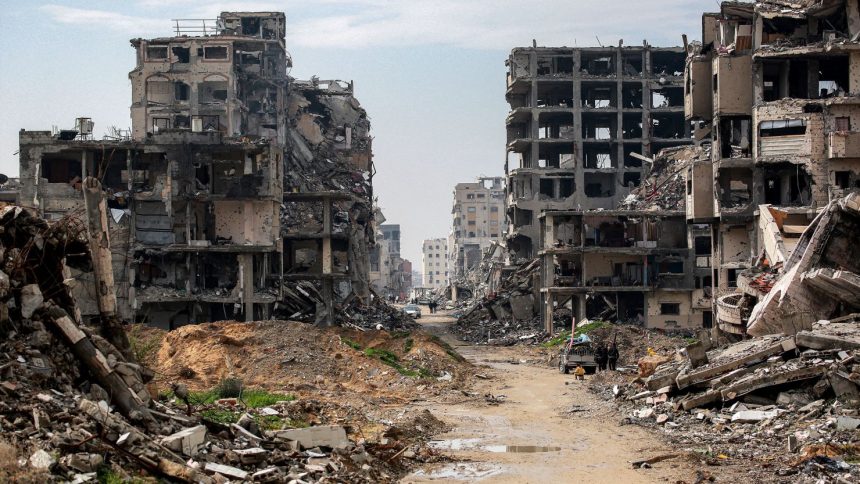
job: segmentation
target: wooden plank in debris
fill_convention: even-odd
[[[823,364],[779,372],[774,372],[757,377],[749,378],[729,386],[721,390],[722,401],[730,401],[735,399],[740,396],[765,388],[819,377],[827,373],[828,364]]]
[[[731,371],[748,365],[755,362],[763,361],[771,356],[778,355],[797,348],[792,338],[788,337],[777,341],[757,351],[752,351],[745,355],[740,355],[736,358],[732,358],[723,363],[712,363],[696,370],[678,375],[676,382],[679,389],[687,388],[687,387],[710,380],[718,376]]]

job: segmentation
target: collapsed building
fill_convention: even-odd
[[[223,12],[215,25],[177,22],[175,37],[131,40],[136,53],[136,66],[129,75],[132,84],[131,131],[99,140],[92,139],[92,121],[82,117],[74,130],[20,132],[21,205],[35,209],[48,220],[81,213],[83,209],[82,183],[88,176],[97,178],[110,210],[110,240],[119,316],[125,320],[146,322],[170,328],[189,323],[225,319],[255,320],[281,317],[330,323],[345,304],[370,301],[368,252],[376,236],[372,198],[373,169],[369,118],[353,95],[352,83],[319,80],[297,81],[286,75],[292,62],[285,48],[285,18],[283,13]],[[75,294],[84,315],[96,314],[92,284],[79,284]]]
[[[541,315],[545,330],[549,333],[553,332],[554,315],[559,308],[568,307],[577,320],[609,320],[671,330],[703,326],[701,304],[693,304],[696,299],[692,251],[689,247],[683,211],[659,211],[605,210],[601,211],[546,211],[541,216],[541,276],[540,281]],[[570,321],[559,321],[565,327]]]
[[[474,296],[474,285],[469,282],[470,276],[481,264],[487,252],[499,242],[503,236],[505,211],[505,183],[503,177],[479,177],[476,182],[458,183],[454,188],[452,211],[452,229],[448,238],[447,274],[451,299],[456,300]]]
[[[685,110],[687,119],[695,122],[694,139],[705,148],[687,169],[688,222],[711,227],[715,321],[723,331],[744,336],[753,306],[770,291],[781,270],[787,269],[804,232],[827,204],[860,188],[860,136],[856,129],[860,120],[860,17],[857,2],[840,0],[772,1],[750,3],[722,2],[720,12],[702,15],[702,42],[689,43],[685,75]],[[783,311],[781,317],[801,321],[812,315]]]
[[[652,47],[646,43],[640,47],[619,46],[613,47],[565,48],[534,47],[513,49],[507,62],[508,70],[506,98],[511,109],[507,119],[507,156],[505,170],[507,181],[507,244],[514,261],[535,257],[539,249],[540,213],[549,210],[615,209],[632,188],[640,184],[649,169],[643,163],[664,148],[691,144],[689,123],[685,122],[683,88],[684,52],[681,47],[665,48]]]

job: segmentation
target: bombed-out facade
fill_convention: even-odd
[[[177,24],[176,37],[132,40],[137,64],[132,73],[131,132],[96,141],[85,128],[56,132],[20,131],[21,203],[52,219],[81,213],[83,206],[81,184],[88,176],[99,179],[110,211],[110,240],[120,317],[172,328],[186,323],[226,319],[255,320],[283,317],[331,323],[342,303],[370,297],[368,248],[375,236],[372,205],[372,159],[368,117],[352,95],[352,85],[338,81],[296,81],[286,75],[291,62],[285,47],[285,18],[281,12],[224,13],[219,17],[215,29]],[[92,284],[77,285],[83,313],[97,313],[86,294]]]
[[[860,13],[857,2],[840,0],[786,2],[777,0],[756,3],[722,2],[720,13],[707,13],[702,16],[702,42],[688,46],[684,93],[686,118],[695,122],[694,139],[704,148],[687,170],[687,219],[692,223],[710,224],[713,243],[713,283],[716,321],[724,332],[745,335],[751,307],[769,292],[776,274],[790,255],[804,230],[826,204],[860,188],[860,55]]]
[[[507,62],[508,70],[506,97],[511,109],[507,119],[507,244],[514,260],[535,257],[539,249],[539,216],[545,210],[583,210],[616,208],[634,186],[638,186],[648,170],[647,160],[664,148],[691,143],[689,123],[685,122],[683,86],[684,52],[682,48],[657,48],[646,44],[642,46],[571,48],[530,47],[513,49]]]

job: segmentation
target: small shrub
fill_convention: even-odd
[[[342,342],[346,345],[356,350],[361,351],[362,349],[361,345],[349,339],[345,338],[341,338]]]

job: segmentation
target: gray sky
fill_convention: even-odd
[[[172,18],[215,18],[220,11],[285,10],[288,24],[287,47],[294,60],[293,76],[355,80],[356,95],[371,117],[376,167],[375,190],[389,223],[401,223],[403,256],[420,269],[422,240],[448,235],[453,186],[481,175],[502,176],[505,152],[505,60],[511,47],[532,45],[563,46],[617,45],[620,38],[627,45],[641,45],[645,38],[654,46],[680,45],[682,32],[694,40],[700,37],[700,14],[717,8],[715,1],[671,0],[547,0],[536,2],[504,0],[313,0],[241,2],[203,2],[187,0],[81,1],[27,2],[0,0],[4,13],[0,18],[0,103],[5,109],[0,121],[0,172],[11,176],[18,174],[17,131],[22,128],[34,130],[73,126],[75,116],[92,116],[98,135],[110,126],[129,127],[130,84],[127,75],[135,63],[130,38],[170,36]]]

